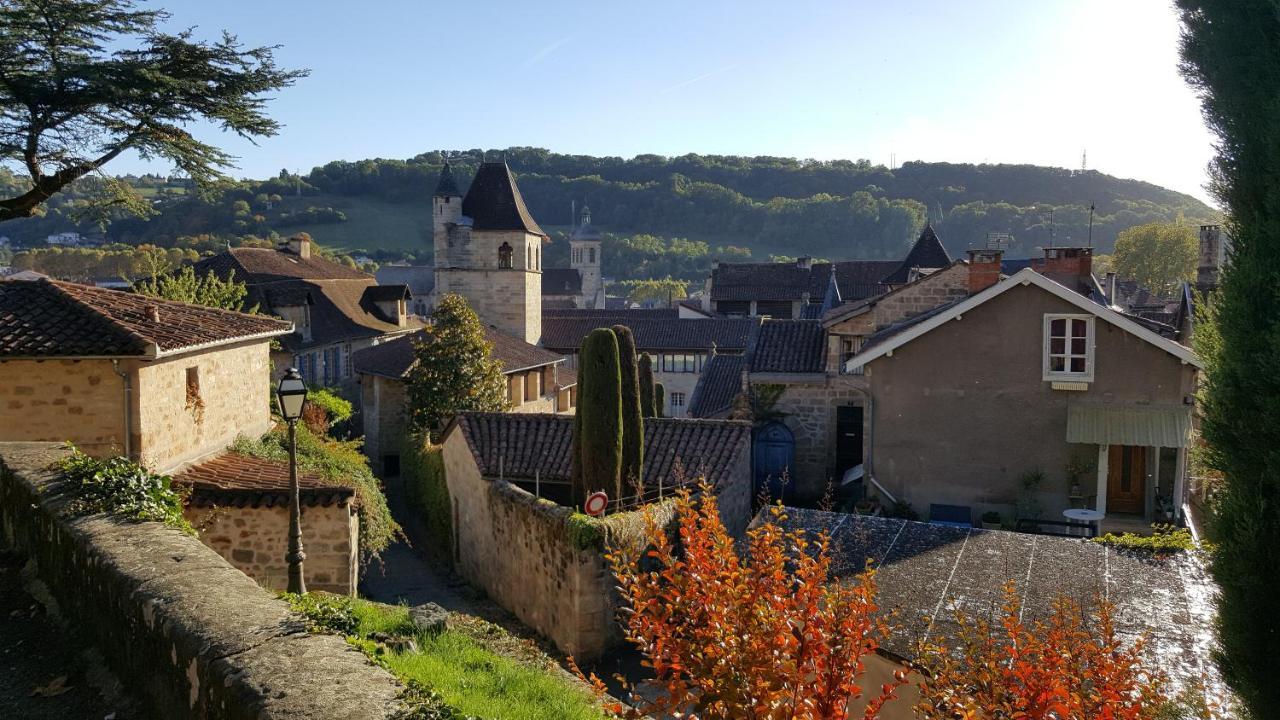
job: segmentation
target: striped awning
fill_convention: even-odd
[[[1104,445],[1122,445],[1178,448],[1188,446],[1191,426],[1191,408],[1187,406],[1151,406],[1074,403],[1068,405],[1067,442]]]

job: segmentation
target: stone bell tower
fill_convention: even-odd
[[[505,162],[483,162],[466,194],[460,199],[450,166],[443,168],[433,201],[436,298],[452,292],[462,295],[483,322],[535,345],[541,338],[541,280],[543,244],[548,238],[529,213],[509,168]]]
[[[578,225],[570,236],[570,267],[578,272],[581,279],[581,293],[577,303],[577,307],[603,309],[605,305],[605,294],[603,290],[602,276],[601,237],[599,233],[591,224],[591,215],[589,207],[584,204]]]

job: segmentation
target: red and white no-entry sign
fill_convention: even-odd
[[[589,495],[584,501],[583,508],[585,513],[592,516],[599,516],[603,515],[608,503],[608,496],[603,492],[597,491]]]

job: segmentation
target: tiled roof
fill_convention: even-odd
[[[512,174],[505,162],[484,162],[480,166],[462,203],[462,214],[472,220],[473,230],[515,230],[537,235],[547,236],[530,215]]]
[[[203,507],[214,506],[265,506],[288,505],[289,467],[287,462],[265,459],[232,452],[226,452],[210,460],[185,468],[173,477],[174,485],[191,487],[190,504]],[[349,502],[354,496],[353,488],[334,484],[314,475],[299,473],[300,500],[304,504],[325,506]]]
[[[541,479],[553,482],[568,482],[570,475],[573,417],[566,415],[504,413],[460,413],[449,432],[462,431],[483,476],[511,479],[533,479],[536,471]],[[749,451],[751,424],[742,421],[648,418],[645,422],[645,454],[644,473],[646,486],[656,486],[660,478],[665,483],[674,483],[678,470],[683,471],[686,480],[701,477],[716,485],[728,480],[741,453]]]
[[[569,308],[558,308],[551,310],[544,310],[543,318],[553,317],[560,318],[592,318],[613,320],[618,318],[633,319],[639,318],[656,319],[668,318],[674,319],[679,317],[679,311],[675,308],[643,308],[625,309]]]
[[[450,163],[446,160],[443,166],[434,192],[434,196],[441,197],[460,197],[461,194],[454,177]]]
[[[714,343],[719,349],[739,352],[745,349],[749,332],[755,321],[748,319],[714,318],[701,319],[693,318],[682,319],[674,316],[654,317],[642,314],[648,311],[599,311],[584,316],[566,315],[559,311],[543,314],[541,345],[545,347],[566,352],[576,352],[586,335],[596,328],[606,328],[619,324],[629,327],[633,332],[638,350],[651,352],[669,350],[706,351]]]
[[[958,304],[964,301],[968,298],[958,298],[953,301],[938,306],[926,311],[883,328],[868,336],[859,350],[859,353],[867,351],[918,324],[948,310]]]
[[[750,372],[811,373],[822,373],[825,368],[826,346],[826,334],[819,320],[763,320],[753,337],[747,353]]]
[[[265,338],[285,334],[291,329],[290,323],[269,316],[245,314],[66,282],[44,279],[34,281],[0,280],[0,357],[145,356],[171,354],[190,348],[258,337]]]
[[[355,352],[352,357],[353,366],[356,372],[381,376],[396,379],[404,378],[416,362],[413,344],[423,338],[419,331]],[[521,371],[562,361],[562,356],[525,342],[518,338],[491,327],[485,327],[485,337],[493,346],[491,357],[502,362],[504,373]],[[566,371],[562,368],[557,370],[557,376],[563,375]],[[573,384],[561,382],[562,387]]]
[[[569,268],[552,268],[542,270],[541,291],[542,295],[576,295],[581,293],[582,285],[582,277],[578,270]]]
[[[735,355],[718,354],[708,361],[699,377],[691,398],[689,408],[689,416],[695,418],[706,418],[718,416],[729,411],[742,391],[741,371],[744,366],[744,355]]]
[[[312,300],[310,313],[311,327],[311,340],[306,341],[297,333],[282,339],[282,344],[294,351],[341,341],[405,332],[422,327],[420,321],[410,318],[405,327],[392,323],[366,294],[367,289],[374,287],[372,277],[364,281],[341,280],[290,281],[286,283],[274,283],[263,289],[268,295],[284,287],[307,288]],[[270,311],[269,305],[262,310]]]
[[[330,280],[344,279],[373,281],[373,277],[359,270],[325,259],[316,254],[304,258],[287,250],[267,248],[238,247],[229,249],[194,263],[195,272],[201,275],[211,272],[225,279],[234,269],[236,281],[255,284],[287,279]]]
[[[931,224],[927,223],[906,257],[896,269],[881,281],[886,284],[904,284],[908,282],[912,268],[938,268],[945,267],[951,264],[951,258],[941,243]]]
[[[821,303],[826,293],[833,267],[841,298],[846,302],[881,293],[888,289],[881,285],[881,279],[900,265],[900,260],[855,260],[833,263],[816,263],[807,269],[794,263],[722,263],[712,271],[711,298],[716,301],[763,300],[767,301],[802,300],[807,293],[812,303]]]
[[[375,302],[383,302],[396,301],[404,299],[408,300],[411,296],[408,286],[403,284],[394,284],[392,285],[372,285],[366,286],[363,292],[363,299]]]

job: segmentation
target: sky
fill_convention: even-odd
[[[225,28],[252,45],[278,44],[277,61],[286,68],[308,68],[311,75],[279,93],[268,110],[285,128],[255,145],[206,126],[194,130],[240,157],[235,176],[266,177],[284,168],[305,171],[334,159],[407,158],[428,150],[538,146],[562,153],[622,156],[695,153],[865,159],[884,164],[913,160],[1036,164],[1090,169],[1151,182],[1210,200],[1205,184],[1214,141],[1202,120],[1197,98],[1177,73],[1178,22],[1169,0],[955,0],[725,1],[566,2],[380,0],[376,2],[205,0],[166,0],[173,28],[195,26],[197,36],[212,37]],[[168,171],[166,167],[123,156],[110,168],[116,172]]]

